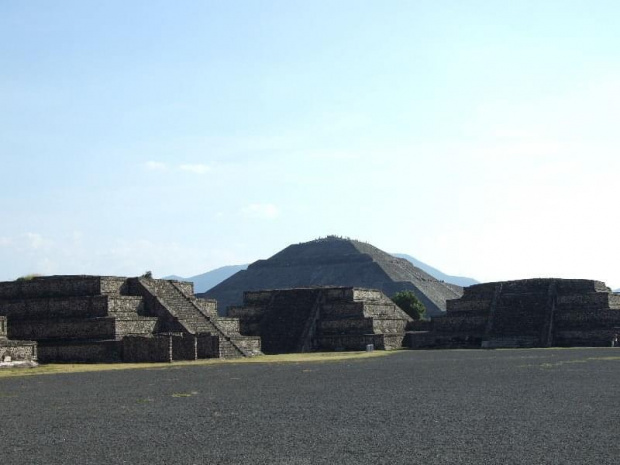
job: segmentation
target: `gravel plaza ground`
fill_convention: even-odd
[[[620,462],[620,437],[617,418],[620,411],[620,349],[563,349],[400,351],[385,356],[320,362],[188,364],[138,369],[10,377],[0,377],[0,464],[15,464],[426,464],[616,464]]]

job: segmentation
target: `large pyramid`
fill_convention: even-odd
[[[395,257],[369,244],[349,239],[330,236],[326,238],[289,246],[267,260],[259,260],[250,265],[247,270],[239,272],[208,291],[197,296],[217,300],[219,312],[224,315],[228,306],[243,305],[243,291],[296,288],[314,286],[346,286],[377,289],[389,297],[401,290],[412,290],[425,305],[430,316],[442,315],[446,308],[446,300],[460,298],[463,292],[461,287],[440,281],[413,265],[407,260]]]

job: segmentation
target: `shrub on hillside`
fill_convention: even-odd
[[[413,292],[407,290],[405,291],[401,291],[393,295],[391,299],[394,303],[412,318],[415,320],[421,320],[426,319],[426,308]]]

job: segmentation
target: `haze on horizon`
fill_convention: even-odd
[[[246,263],[271,256],[288,245],[334,234],[366,241],[386,251],[409,254],[449,274],[473,277],[480,281],[545,277],[598,279],[620,288],[617,208],[620,135],[620,36],[617,32],[618,1],[392,1],[388,2],[251,0],[240,2],[192,1],[7,1],[0,2],[0,280],[11,280],[28,273],[134,275],[150,270],[157,276],[173,274],[191,276],[225,265]]]

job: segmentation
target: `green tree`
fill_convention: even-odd
[[[426,319],[426,308],[413,292],[408,290],[401,291],[393,295],[391,299],[394,303],[412,318],[415,320]]]

